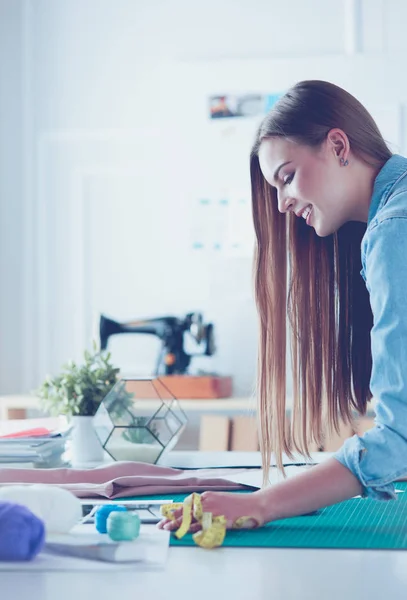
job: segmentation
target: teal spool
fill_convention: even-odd
[[[110,505],[104,505],[98,508],[95,514],[95,523],[96,529],[99,533],[103,533],[103,534],[107,533],[107,520],[109,516],[112,512],[127,512],[126,507],[118,505],[108,504]]]
[[[107,519],[107,532],[110,538],[115,541],[130,541],[135,539],[139,536],[140,528],[140,518],[138,514],[130,512],[112,512]]]

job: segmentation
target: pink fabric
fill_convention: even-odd
[[[69,469],[65,468],[47,469],[0,469],[0,485],[23,484],[51,484],[68,490],[81,498],[101,497],[112,499],[133,496],[185,493],[211,491],[248,489],[248,487],[228,481],[227,474],[241,472],[247,469],[227,469],[183,470],[137,462],[118,462],[92,469]]]

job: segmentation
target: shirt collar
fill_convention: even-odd
[[[368,216],[368,225],[372,220],[378,211],[385,203],[387,199],[386,192],[389,191],[400,176],[407,171],[407,159],[404,157],[397,154],[394,154],[384,165],[378,174],[375,180]]]

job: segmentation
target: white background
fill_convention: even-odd
[[[213,369],[234,376],[236,396],[249,394],[254,380],[256,360],[256,318],[252,289],[250,253],[194,252],[191,248],[197,199],[204,197],[242,197],[248,194],[248,157],[257,119],[208,121],[208,95],[239,92],[279,93],[301,78],[324,78],[344,86],[367,105],[396,151],[406,152],[406,123],[407,81],[405,73],[407,2],[400,0],[234,0],[207,0],[201,3],[175,0],[0,0],[0,393],[26,392],[39,384],[46,373],[55,373],[68,358],[80,359],[84,346],[90,346],[100,311],[117,318],[138,318],[200,310],[215,323],[219,349],[215,359],[195,361],[195,368]],[[114,357],[125,370],[147,373],[155,362],[159,342],[153,338],[119,336],[112,346]]]

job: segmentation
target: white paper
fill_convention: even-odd
[[[159,465],[182,469],[193,469],[232,468],[261,467],[261,456],[260,452],[250,451],[246,452],[240,451],[232,451],[192,452],[176,451],[164,454],[158,462]],[[327,460],[334,455],[334,453],[322,452],[311,453],[311,461],[318,464]],[[307,462],[302,455],[296,453],[292,459],[283,454],[283,461],[285,464],[290,463],[302,463]],[[271,457],[271,466],[277,465],[273,454]]]
[[[261,489],[263,480],[263,474],[262,469],[251,469],[239,473],[228,475],[225,477],[229,481]],[[312,466],[290,466],[285,468],[285,473],[288,478],[295,476],[312,468]],[[271,484],[274,484],[284,480],[284,476],[276,467],[270,469],[269,474],[269,480]]]
[[[161,569],[165,567],[168,554],[170,533],[159,529],[154,525],[141,525],[140,535],[136,541],[143,555],[143,560],[129,563],[116,563],[52,554],[45,551],[41,552],[34,560],[26,562],[0,562],[0,571],[106,571],[116,571],[120,570],[133,571],[140,571]],[[88,525],[75,527],[70,534],[65,534],[65,539],[76,537],[78,544],[83,543],[83,536],[87,536]],[[47,539],[52,539],[50,535]]]

